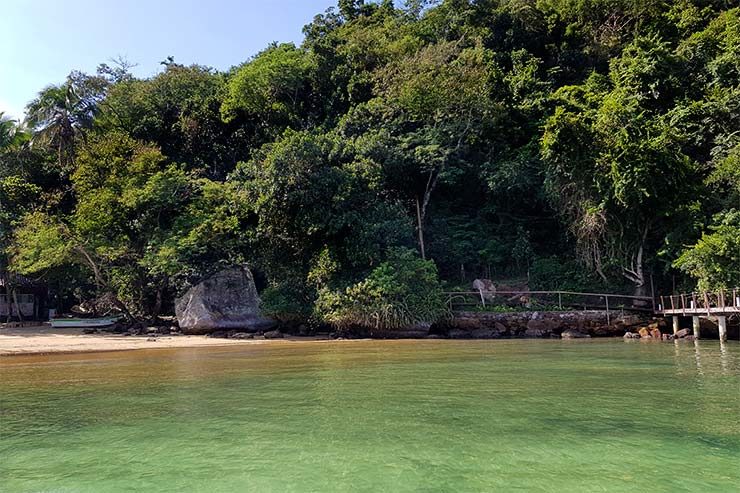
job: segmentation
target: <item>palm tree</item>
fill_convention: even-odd
[[[1,152],[7,149],[21,145],[27,138],[27,134],[21,126],[18,121],[6,116],[4,112],[0,112],[0,152]]]
[[[94,117],[97,112],[100,94],[87,89],[84,84],[80,84],[70,76],[64,84],[48,86],[40,92],[37,98],[30,102],[26,108],[27,112],[26,123],[32,131],[32,143],[36,143],[49,146],[57,151],[58,164],[64,168],[68,168],[73,163],[75,147],[80,138],[84,138],[84,130],[91,128]]]

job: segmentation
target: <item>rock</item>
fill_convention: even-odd
[[[208,334],[207,333],[207,337],[212,338],[228,338],[229,336],[227,331],[219,330],[220,331],[215,331]]]
[[[662,340],[666,341],[670,341],[674,339],[674,335],[672,334],[662,334]]]
[[[495,296],[496,289],[493,282],[488,279],[475,279],[472,284],[472,287],[474,291],[481,293],[486,300],[494,300]]]
[[[155,337],[150,337],[146,339],[148,340],[146,341],[151,342],[157,342],[158,339]]]
[[[623,337],[625,339],[639,339],[640,337],[640,335],[635,333],[627,332],[626,332]]]
[[[642,323],[643,318],[639,315],[624,315],[616,322],[624,326],[636,326]]]
[[[591,336],[578,331],[568,329],[564,331],[563,331],[560,338],[567,339],[586,338],[590,338]]]
[[[184,295],[176,300],[175,312],[180,327],[185,334],[205,334],[220,330],[237,329],[244,331],[255,332],[273,327],[274,322],[261,316],[259,310],[259,299],[252,275],[247,266],[237,266],[217,273],[189,289]]]
[[[107,330],[113,333],[118,333],[120,334],[125,332],[128,330],[126,326],[125,325],[120,323],[116,323]]]
[[[271,330],[273,331],[268,331],[264,333],[265,340],[266,339],[275,339],[282,338],[285,336],[278,330]]]
[[[650,330],[650,334],[653,338],[657,339],[661,339],[662,337],[662,335],[659,329],[658,328],[654,328]]]
[[[429,331],[427,330],[403,329],[394,329],[396,330],[371,331],[366,337],[389,339],[415,339],[424,338],[428,335]],[[360,333],[356,333],[352,336],[363,337]]]
[[[596,336],[607,336],[611,335],[614,331],[621,332],[621,330],[615,328],[614,330],[611,326],[604,325],[600,325],[602,326],[597,326],[592,329],[591,333]]]
[[[232,339],[254,339],[254,334],[243,332],[238,332],[233,334],[229,337]]]
[[[94,334],[98,333],[98,330],[94,328],[84,328],[82,331],[83,334]]]
[[[535,331],[542,331],[548,329],[548,324],[543,320],[536,318],[538,314],[535,312],[532,317],[533,318],[526,323],[526,330]]]
[[[145,329],[145,332],[148,334],[155,334],[159,333],[159,329],[158,327],[150,326]]]
[[[481,320],[473,318],[461,318],[463,319],[458,319],[454,321],[454,328],[464,330],[469,330],[467,331],[473,330],[477,328],[481,328],[483,326]]]
[[[498,335],[493,329],[481,328],[480,329],[476,329],[470,332],[470,337],[474,339],[488,339],[497,338]]]
[[[689,334],[683,338],[683,340],[688,341],[693,341],[695,340],[695,336],[691,334]]]
[[[448,337],[452,339],[466,339],[470,338],[470,331],[468,331],[460,329],[451,329],[448,333]]]
[[[681,329],[675,333],[675,338],[680,339],[684,338],[690,334],[688,333],[690,333],[688,329]]]
[[[638,332],[640,337],[643,338],[650,336],[650,329],[647,327],[641,327]]]
[[[539,338],[543,337],[545,333],[542,330],[534,328],[528,328],[524,333],[525,337],[532,338]]]

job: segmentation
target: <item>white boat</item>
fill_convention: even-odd
[[[53,328],[78,328],[101,327],[109,326],[115,324],[121,318],[118,316],[110,316],[112,317],[90,318],[54,318],[50,319],[50,323]]]

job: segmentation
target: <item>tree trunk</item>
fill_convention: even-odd
[[[99,289],[110,296],[113,303],[124,315],[128,321],[132,322],[136,320],[124,304],[110,288],[100,268],[83,246],[77,245],[74,249],[82,255],[85,261],[89,266],[93,272],[96,284]]]
[[[642,294],[635,294],[641,296],[644,294],[646,280],[644,273],[643,262],[644,248],[650,225],[650,222],[647,222],[643,231],[637,251],[629,267],[623,265],[623,276],[635,284],[635,293],[644,293]]]
[[[422,259],[426,260],[425,249],[424,237],[423,230],[423,218],[420,206],[419,199],[417,195],[416,200],[417,224],[418,238],[421,256],[422,256]]]
[[[155,303],[152,309],[152,315],[151,313],[153,319],[157,319],[161,311],[163,299],[163,287],[158,287],[156,292]]]
[[[15,287],[12,287],[10,291],[13,299],[13,304],[15,305],[19,322],[23,323],[23,317],[19,303],[18,304],[17,293]],[[12,309],[10,306],[9,309],[12,313]]]

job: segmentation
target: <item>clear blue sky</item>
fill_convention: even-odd
[[[265,47],[270,41],[301,43],[302,27],[313,19],[314,15],[336,5],[336,0],[0,0],[0,34],[3,40],[0,50],[0,111],[21,118],[24,106],[47,84],[62,82],[71,69],[94,72],[97,65],[119,55],[139,65],[132,70],[138,76],[149,76],[161,70],[159,62],[172,54],[177,62],[185,64],[197,63],[223,70],[244,61]]]

